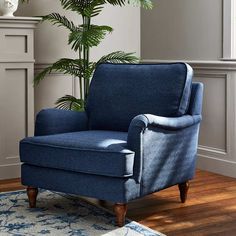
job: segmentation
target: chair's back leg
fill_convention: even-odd
[[[30,209],[31,208],[35,208],[36,206],[36,201],[38,193],[38,189],[33,187],[27,187],[27,194],[29,202]]]
[[[181,202],[184,203],[185,203],[187,199],[187,195],[190,184],[188,180],[187,182],[182,183],[178,185],[180,193]]]
[[[114,211],[116,215],[116,222],[119,227],[123,227],[125,222],[125,218],[127,211],[127,204],[124,204],[118,203],[114,205]]]

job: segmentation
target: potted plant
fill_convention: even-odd
[[[152,9],[152,0],[60,0],[62,6],[65,10],[76,12],[81,18],[81,24],[77,24],[69,20],[68,18],[57,13],[52,13],[43,17],[43,21],[48,21],[55,25],[66,28],[69,32],[68,39],[68,43],[77,54],[79,58],[62,58],[46,68],[37,75],[36,76],[34,82],[36,86],[45,76],[53,71],[61,72],[70,75],[79,80],[80,94],[78,98],[68,95],[63,96],[56,101],[57,108],[74,110],[79,111],[84,110],[89,90],[90,81],[96,67],[101,63],[138,63],[138,58],[132,53],[126,53],[122,51],[116,51],[103,56],[96,62],[90,61],[90,52],[93,47],[97,47],[101,42],[105,38],[106,34],[110,33],[114,30],[110,26],[104,25],[97,25],[92,23],[93,19],[101,13],[106,4],[110,4],[114,6],[123,6],[126,4],[133,4],[138,5],[147,9]]]

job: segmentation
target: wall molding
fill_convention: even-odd
[[[234,30],[233,23],[235,11],[234,10],[234,1],[236,0],[223,0],[223,58],[233,58],[234,45],[233,41],[234,37]]]

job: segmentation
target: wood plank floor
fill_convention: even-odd
[[[159,192],[148,196],[142,199],[131,202],[128,207],[128,217],[133,220],[137,221],[144,225],[168,235],[179,236],[189,235],[193,236],[210,235],[236,236],[236,179],[226,177],[203,171],[198,170],[195,178],[191,183],[187,202],[184,204],[180,203],[178,190],[177,186]],[[8,180],[0,181],[0,192],[22,189],[19,179],[12,180]],[[111,210],[111,204],[107,203],[99,203],[98,201],[92,200],[95,204],[101,204]]]

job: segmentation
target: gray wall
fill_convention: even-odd
[[[221,61],[223,48],[223,0],[155,0],[155,7],[153,11],[149,12],[142,10],[141,17],[141,51],[142,59],[156,61],[185,61],[189,63],[193,66],[195,74],[194,80],[204,83],[203,116],[199,138],[198,157],[198,168],[234,177],[236,177],[236,149],[235,145],[236,139],[236,105],[236,62]]]
[[[155,7],[151,12],[142,10],[141,19],[141,54],[143,59],[184,60],[217,60],[222,57],[222,0],[155,0]]]
[[[106,6],[102,15],[94,19],[94,24],[108,24],[114,28],[114,32],[108,36],[101,45],[101,46],[92,50],[92,59],[96,60],[105,54],[118,50],[123,50],[127,52],[135,52],[140,57],[140,10],[141,9],[129,6],[121,8],[121,7]],[[35,46],[36,72],[37,72],[46,65],[54,62],[61,57],[76,57],[75,53],[71,51],[69,46],[67,46],[67,30],[53,26],[48,23],[41,23],[36,31],[35,38]],[[54,106],[54,103],[57,98],[66,94],[71,94],[78,88],[75,88],[70,77],[59,74],[52,74],[35,89],[35,111],[37,112],[42,108]],[[29,4],[24,4],[20,6],[17,15],[30,16],[35,16],[48,14],[52,12],[58,12],[69,17],[69,18],[81,23],[81,19],[74,13],[66,12],[62,9],[58,0],[31,0]]]

